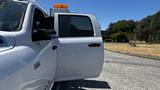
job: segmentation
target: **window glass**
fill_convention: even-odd
[[[94,33],[90,18],[85,16],[74,16],[60,15],[59,18],[59,36],[62,37],[87,37],[94,36]]]
[[[43,29],[45,29],[45,23],[44,25],[45,18],[44,13],[38,9],[35,9],[34,14],[33,21],[33,25],[32,30],[33,28],[32,33],[32,40],[35,41],[39,38],[40,38],[40,34],[39,34],[38,30]]]
[[[33,31],[35,32],[39,29],[43,29],[44,28],[44,24],[43,24],[45,20],[45,16],[44,16],[43,12],[38,9],[35,9],[33,21]]]
[[[43,37],[46,32],[51,33],[53,32],[54,28],[54,18],[52,17],[50,17],[47,15],[42,11],[38,9],[35,9],[33,20],[32,35],[32,40],[35,41],[41,38],[43,38]]]
[[[21,26],[22,24],[22,20],[24,16],[24,11],[25,13],[26,7],[27,5],[23,3],[12,2],[12,1],[10,2],[0,1],[0,30],[3,31],[14,31],[18,30]]]
[[[70,25],[71,27],[70,22],[70,17],[68,16],[60,16],[59,19],[59,36],[62,37],[71,37],[71,33],[72,35],[70,28],[71,30]]]

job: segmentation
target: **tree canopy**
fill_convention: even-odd
[[[131,40],[136,40],[149,42],[154,41],[160,41],[160,11],[158,12],[153,15],[148,16],[139,21],[129,20],[121,20],[114,23],[111,23],[108,28],[104,31],[102,31],[103,38],[108,41],[119,42],[127,42]]]
[[[132,20],[123,20],[113,23],[112,22],[109,26],[109,28],[107,28],[106,33],[105,31],[103,35],[105,39],[109,39],[113,41],[124,42],[130,41],[128,40],[131,38],[130,34],[134,32],[133,31],[137,25],[137,22],[136,22]]]

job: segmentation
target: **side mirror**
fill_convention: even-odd
[[[42,21],[39,25],[39,26],[37,30],[34,30],[33,35],[32,39],[33,37],[33,41],[49,40],[51,40],[52,37],[53,39],[53,37],[56,33],[54,29],[54,17],[45,17],[44,21]]]
[[[48,30],[44,29],[41,29],[37,30],[37,31],[46,35],[55,35],[56,33],[56,31],[52,29],[46,29]]]
[[[35,32],[33,32],[33,38],[32,36],[33,41],[37,41],[46,40],[51,40],[56,33],[53,29],[39,29]]]

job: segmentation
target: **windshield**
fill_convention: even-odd
[[[22,24],[23,19],[26,8],[26,4],[24,3],[12,2],[8,2],[0,1],[0,31],[15,31],[19,30]]]

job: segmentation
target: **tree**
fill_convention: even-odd
[[[107,37],[104,39],[112,39],[112,41],[124,42],[128,42],[131,38],[132,40],[132,35],[133,31],[137,24],[138,23],[132,20],[123,20],[113,23],[110,24],[108,29],[105,31],[105,35],[103,36]],[[121,39],[118,39],[119,38]]]
[[[150,37],[151,37],[152,33],[152,28],[150,24],[151,20],[151,17],[149,16],[140,21],[135,30],[135,32],[137,39],[141,40],[139,41],[143,41],[143,40],[147,42],[148,42]]]
[[[103,36],[105,36],[104,40],[105,39],[106,39],[114,41],[129,41],[134,39],[136,40],[144,41],[151,43],[153,41],[159,41],[160,43],[160,11],[158,12],[153,15],[148,16],[139,21],[129,20],[121,20],[114,23],[111,23],[107,29],[103,32]],[[133,37],[134,35],[134,38]]]
[[[134,31],[135,31],[136,38],[139,40],[143,41],[143,40],[150,43],[154,40],[160,40],[159,37],[160,33],[159,35],[160,25],[160,12],[157,12],[156,14],[149,16],[148,16],[141,20]]]
[[[127,36],[126,33],[122,32],[119,32],[111,35],[111,39],[115,42],[128,42],[128,38],[125,36]]]

